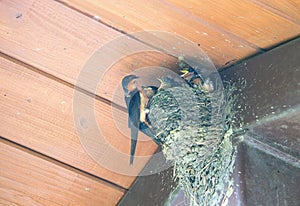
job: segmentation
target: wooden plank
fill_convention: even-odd
[[[120,37],[119,33],[73,10],[63,6],[57,2],[51,1],[37,1],[27,0],[22,2],[5,0],[1,2],[0,10],[1,20],[2,18],[1,27],[0,48],[2,52],[22,61],[58,78],[74,85],[80,72],[83,69],[85,64],[94,52],[115,38]],[[120,82],[123,76],[137,69],[141,66],[161,66],[167,61],[172,61],[168,57],[154,54],[145,53],[139,57],[133,58],[129,57],[125,59],[116,60],[118,63],[111,68],[107,68],[110,72],[105,73],[106,77],[100,85],[107,85],[96,92],[98,95],[111,100],[115,96],[118,104],[124,106],[123,93],[115,93],[116,87]],[[231,60],[241,58],[256,50],[240,43],[241,48],[237,49],[238,45],[223,42],[215,44],[211,49],[211,54],[217,62],[216,63],[222,65]],[[196,42],[201,39],[201,35],[197,33],[199,29],[207,28],[203,26],[196,28],[189,26],[186,33],[191,34]],[[172,13],[168,20],[161,22],[152,28],[153,29],[162,27],[165,22],[170,26],[174,23],[169,22],[173,16],[180,16],[180,13]],[[232,57],[229,51],[223,52],[219,45],[223,46],[232,51],[239,57]],[[225,36],[210,29],[216,35],[216,39],[224,40]],[[111,45],[111,51],[118,50],[119,45]],[[177,25],[176,30],[168,30],[176,32],[179,28]],[[209,37],[208,41],[216,42]],[[190,22],[194,22],[190,19],[186,18]],[[153,43],[153,38],[152,40],[147,43]],[[92,92],[89,88],[84,88]],[[135,44],[144,44],[137,42]],[[101,64],[101,58],[98,63]],[[222,55],[216,54],[221,52]]]
[[[155,144],[147,137],[140,135],[142,141],[138,143],[136,154],[141,158],[136,158],[133,166],[129,166],[130,135],[127,126],[127,118],[125,113],[119,110],[112,111],[112,107],[100,101],[94,101],[95,106],[91,110],[95,112],[96,120],[96,125],[102,129],[101,131],[106,141],[98,142],[98,132],[89,137],[93,141],[94,148],[90,148],[89,152],[94,153],[96,160],[108,160],[111,165],[107,168],[108,165],[98,165],[84,150],[82,142],[76,132],[78,131],[74,124],[74,114],[72,108],[74,99],[73,98],[74,89],[33,71],[32,67],[17,64],[1,57],[0,60],[0,108],[2,116],[0,120],[0,135],[25,146],[58,160],[98,176],[125,187],[129,187],[136,176],[157,148]],[[83,95],[81,100],[83,104],[88,101],[93,101],[92,97],[87,95]],[[113,113],[117,119],[112,117]]]
[[[28,0],[20,2],[15,0],[11,1],[6,0],[1,2],[1,8],[0,12],[2,21],[2,29],[0,41],[1,47],[1,51],[69,82],[73,84],[80,71],[93,52],[109,41],[117,37],[119,33],[75,11],[63,6],[57,2],[51,1],[38,1]],[[138,31],[151,30],[165,31],[178,34],[200,45],[208,54],[216,65],[220,67],[233,60],[240,59],[255,53],[257,50],[244,43],[192,19],[179,12],[174,11],[167,6],[157,2],[152,2],[146,3],[142,1],[136,2],[131,1],[119,2],[117,7],[115,1],[105,1],[101,2],[93,1],[87,1],[84,3],[90,7],[85,10],[88,14],[88,9],[95,7],[97,13],[92,13],[108,20],[107,23],[129,33]],[[75,6],[81,1],[66,2]],[[156,18],[157,14],[163,14],[163,18]],[[16,14],[22,13],[22,17],[16,18]],[[126,16],[126,22],[119,20]],[[110,16],[100,13],[103,12],[110,14]],[[184,24],[178,24],[178,22],[184,22]],[[36,42],[31,40],[36,38]],[[208,36],[202,33],[210,34]]]
[[[300,34],[300,26],[258,5],[246,0],[226,0],[222,1],[214,0],[203,0],[199,1],[193,0],[182,1],[178,0],[165,0],[170,4],[174,5],[179,9],[183,9],[187,12],[192,14],[205,21],[225,31],[229,32],[242,39],[256,45],[261,48],[265,49],[287,40],[295,37]],[[281,6],[286,3],[281,3],[280,6]]]
[[[137,1],[132,0],[126,1],[112,0],[114,1],[100,0],[87,0],[83,1],[77,0],[60,0],[60,1],[73,8],[100,19],[100,21],[127,33],[142,31],[164,31],[179,35],[201,46],[201,47],[208,55],[211,58],[218,68],[223,67],[226,63],[244,58],[256,52],[257,52],[257,47],[248,43],[241,39],[236,38],[229,35],[224,31],[217,29],[203,21],[199,21],[181,10],[175,9],[171,6],[163,1],[155,0],[149,1],[145,0]]]
[[[1,1],[0,10],[1,27],[0,31],[0,48],[1,52],[5,53],[64,80],[68,82],[74,83],[80,71],[94,51],[98,49],[106,43],[120,35],[121,34],[77,12],[63,6],[57,2],[49,0],[44,1],[40,0],[26,0],[24,1],[10,0]]]
[[[41,158],[29,152],[24,151],[18,147],[17,147],[0,139],[0,205],[74,205],[115,205],[122,196],[124,191],[118,188],[112,186],[95,178],[90,178],[82,174],[64,168],[54,163]]]
[[[299,16],[300,10],[300,1],[298,0],[287,0],[283,1],[263,0],[251,0],[254,2],[263,7],[265,7],[273,12],[286,18],[290,20],[290,21],[294,21],[295,23],[300,24],[300,14]]]

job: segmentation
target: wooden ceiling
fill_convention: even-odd
[[[155,144],[142,135],[137,148],[137,155],[145,158],[137,158],[133,166],[128,165],[129,159],[128,154],[130,146],[129,134],[120,83],[123,76],[142,66],[159,65],[165,61],[165,57],[150,52],[142,57],[135,55],[121,59],[110,68],[96,91],[93,91],[86,87],[76,89],[86,96],[82,101],[94,101],[94,107],[97,124],[101,127],[107,143],[97,151],[102,158],[109,161],[123,172],[111,169],[98,163],[87,153],[78,136],[74,122],[73,108],[74,86],[81,71],[94,52],[118,37],[140,31],[156,31],[167,32],[181,36],[200,46],[212,60],[217,68],[223,68],[248,57],[265,51],[299,36],[300,32],[300,2],[296,0],[278,1],[264,0],[226,0],[222,1],[212,0],[189,0],[185,1],[173,0],[106,1],[96,0],[62,0],[58,1],[46,0],[2,0],[0,4],[0,86],[0,107],[1,111],[0,128],[1,141],[0,146],[0,205],[116,205],[130,186],[157,148]],[[123,155],[122,157],[108,153],[105,148],[108,143]],[[138,45],[144,43],[139,39],[131,39]],[[113,44],[111,50],[118,49],[118,45]],[[144,42],[151,46],[152,42]],[[165,64],[173,64],[171,60]]]

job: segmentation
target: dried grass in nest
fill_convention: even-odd
[[[191,205],[218,205],[222,202],[224,203],[232,191],[230,176],[232,172],[236,153],[231,139],[232,129],[235,119],[235,112],[233,111],[235,98],[232,94],[236,89],[234,85],[227,84],[224,91],[209,93],[202,89],[202,87],[193,88],[189,87],[172,87],[160,91],[154,96],[150,105],[149,119],[158,139],[161,143],[162,150],[167,160],[174,162],[174,177],[178,182],[178,187],[184,191],[188,197]]]

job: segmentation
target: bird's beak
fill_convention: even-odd
[[[185,77],[189,72],[188,70],[184,69],[180,70],[181,74],[182,73],[181,77]]]

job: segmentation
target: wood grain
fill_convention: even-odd
[[[165,0],[180,9],[183,9],[187,12],[215,26],[259,47],[265,49],[287,40],[295,37],[300,34],[300,25],[298,25],[258,5],[246,0],[226,0],[222,1],[214,0],[205,0],[201,1],[191,0],[184,1],[176,0]],[[282,1],[281,5],[289,5]],[[293,11],[297,10],[294,6]],[[286,12],[290,12],[289,8]]]
[[[57,2],[49,0],[44,1],[38,0],[27,0],[23,1],[7,0],[3,0],[0,6],[1,27],[0,40],[0,49],[1,51],[37,68],[73,84],[82,68],[91,55],[99,48],[116,37],[121,36],[119,33],[75,11],[64,6]]]
[[[125,113],[119,110],[112,110],[112,106],[97,100],[96,102],[90,95],[82,94],[79,103],[84,105],[88,102],[92,102],[95,106],[90,109],[95,112],[96,120],[94,124],[101,129],[88,137],[79,135],[80,126],[75,126],[74,119],[79,118],[74,115],[74,96],[74,89],[57,82],[31,70],[32,68],[19,65],[1,57],[0,60],[0,79],[1,83],[0,92],[0,108],[2,116],[0,123],[0,135],[20,144],[28,147],[60,161],[125,187],[129,187],[140,171],[157,148],[155,144],[147,137],[140,135],[142,141],[138,143],[136,153],[140,158],[137,157],[133,166],[129,166],[130,137],[127,125],[127,118]],[[87,154],[84,142],[79,138],[88,138],[92,143],[88,150],[90,154],[94,154],[93,159]],[[89,118],[85,118],[92,123],[84,124],[91,128],[94,117]],[[104,161],[101,166],[98,161]],[[103,142],[98,139],[101,135]],[[113,114],[118,118],[113,118]]]
[[[0,204],[9,205],[115,205],[124,192],[100,181],[81,174],[86,173],[100,177],[127,189],[158,147],[144,135],[140,135],[140,141],[137,146],[136,158],[133,166],[129,166],[129,131],[127,127],[127,116],[123,108],[110,106],[110,101],[124,107],[123,93],[120,87],[121,78],[133,71],[148,77],[154,72],[150,69],[138,70],[143,67],[155,67],[176,68],[176,58],[152,51],[153,45],[159,45],[163,48],[170,45],[175,48],[176,42],[160,36],[156,39],[150,38],[128,38],[133,43],[123,48],[118,44],[108,44],[125,34],[132,36],[134,32],[154,30],[167,32],[181,36],[202,48],[219,68],[256,53],[262,48],[267,48],[296,36],[300,34],[299,19],[299,6],[296,1],[289,0],[286,4],[276,1],[260,3],[260,0],[244,1],[198,1],[188,0],[183,3],[177,0],[127,1],[87,0],[83,1],[77,0],[46,1],[38,0],[2,0],[0,6],[0,82],[0,111],[2,115],[0,122],[0,135],[8,139],[49,157],[52,161],[47,160],[22,150],[12,144],[0,142],[0,175],[1,181]],[[94,63],[95,68],[101,67],[102,78],[96,79],[99,71],[88,73],[83,82],[79,82],[80,87],[87,91],[76,93],[73,87],[78,84],[78,80],[93,54],[106,46],[108,53]],[[136,48],[144,48],[141,53],[125,53]],[[56,161],[78,171],[70,170],[53,163]],[[99,81],[95,90],[89,84],[91,80]],[[116,59],[111,59],[117,51],[124,55]],[[103,66],[111,60],[115,61],[110,65]],[[82,109],[79,116],[73,112]],[[75,94],[81,96],[75,102]],[[95,101],[93,93],[98,94]]]
[[[88,177],[70,170],[66,169],[23,150],[10,143],[0,140],[0,205],[73,205],[96,205],[115,205],[122,196],[124,191],[99,180]]]
[[[288,19],[300,25],[300,14],[299,16],[300,10],[300,1],[298,0],[287,0],[283,1],[275,0],[277,1],[269,0],[251,0],[257,4],[261,5],[261,6],[266,8],[279,15],[283,16],[283,17]]]
[[[1,19],[0,48],[2,52],[35,67],[40,70],[54,76],[47,76],[58,81],[61,80],[71,84],[77,84],[77,79],[80,73],[85,67],[94,53],[96,51],[122,35],[112,29],[65,6],[57,2],[51,1],[27,0],[22,2],[5,0],[1,2],[0,13]],[[101,85],[106,85],[107,91],[98,90],[96,94],[110,100],[116,95],[117,104],[124,106],[123,93],[119,93],[115,94],[115,89],[119,84],[122,77],[139,68],[139,66],[160,66],[172,60],[164,55],[149,54],[145,53],[132,59],[129,54],[124,61],[122,58],[115,60],[115,64],[108,66],[102,72],[106,75]],[[238,59],[256,50],[241,44],[239,50],[237,45],[233,45],[223,41],[225,37],[221,34],[212,30],[213,36],[216,35],[216,39],[222,40],[222,43],[218,43],[211,46],[211,54],[215,59],[220,56],[222,65],[231,60]],[[197,29],[189,26],[184,33],[191,34],[196,43],[196,39],[207,42],[216,42],[209,40],[202,39],[199,29],[206,29],[202,26]],[[97,62],[100,65],[108,59],[111,59],[111,54],[115,51],[120,51],[120,44],[110,44],[108,54]],[[175,15],[177,20],[181,13],[171,13],[170,18],[166,12],[166,16],[169,20],[157,23],[152,29],[159,29],[165,23],[172,27],[174,22],[169,22]],[[156,40],[152,38],[150,40],[142,39],[148,43],[159,45],[164,41],[168,43],[169,39],[164,39],[161,37]],[[136,46],[130,44],[130,49],[142,47],[151,49],[151,46],[145,46],[142,42],[135,41]],[[235,57],[231,56],[231,52],[223,50],[222,55],[216,55],[222,50],[219,45],[235,53]],[[177,25],[175,30],[169,30],[161,29],[161,31],[176,31],[182,29]],[[82,84],[83,88],[93,93],[87,86]],[[190,18],[185,18],[188,22],[193,22]],[[169,45],[177,43],[173,41],[170,41]],[[90,73],[91,78],[95,75]],[[150,29],[145,27],[143,30]],[[215,56],[214,51],[217,51]]]
[[[191,41],[195,44],[199,44],[202,48],[219,68],[229,62],[238,60],[257,52],[257,46],[247,44],[244,40],[235,38],[220,30],[217,30],[205,22],[195,19],[182,10],[174,8],[163,1],[155,0],[149,1],[145,0],[137,1],[132,0],[126,1],[112,0],[114,1],[100,0],[87,0],[83,1],[77,0],[72,1],[66,0],[60,0],[67,5],[86,14],[99,18],[100,21],[121,31],[128,33],[143,31],[162,31],[169,32],[173,34],[179,35]]]
[[[93,53],[102,46],[121,34],[92,19],[53,1],[38,1],[28,0],[20,2],[4,0],[1,4],[1,13],[2,25],[0,42],[1,46],[1,51],[62,79],[74,84],[79,72]],[[117,28],[123,30],[122,26],[127,25],[127,33],[138,31],[157,30],[175,33],[188,39],[195,43],[200,45],[218,67],[225,65],[229,61],[243,58],[256,52],[256,48],[252,48],[245,44],[211,28],[201,24],[184,15],[156,2],[152,3],[138,2],[118,2],[119,6],[115,8],[116,2],[112,1],[97,2],[85,1],[85,4],[100,10],[94,14],[106,18],[100,12],[107,9],[111,15],[107,19],[119,19],[126,14],[126,21],[136,27],[128,26],[124,21],[112,23],[114,21],[106,22],[112,26],[118,24]],[[72,1],[71,3],[76,5],[80,1]],[[16,18],[18,13],[22,13],[22,17]],[[163,14],[162,18],[155,18],[159,14]],[[179,24],[180,21],[185,21],[185,24]],[[205,31],[209,36],[204,35]],[[131,8],[133,3],[135,6]]]

